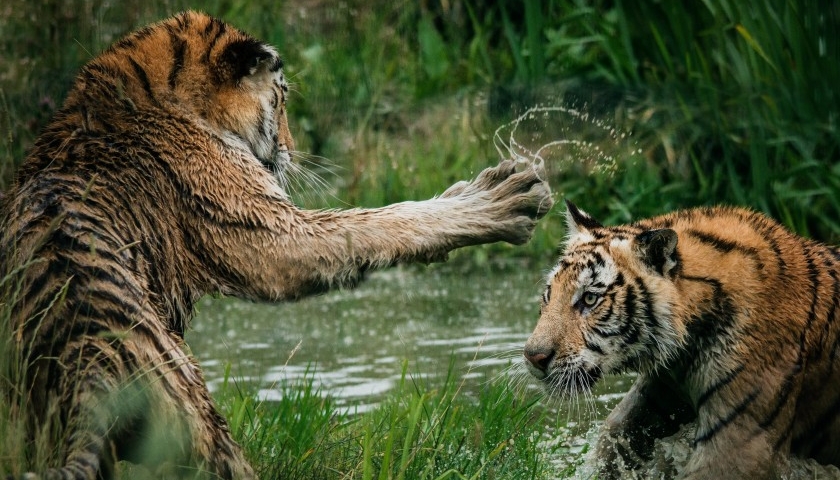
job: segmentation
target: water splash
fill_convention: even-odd
[[[681,478],[692,454],[697,423],[691,422],[684,425],[674,435],[655,440],[651,458],[646,460],[639,459],[639,466],[634,469],[620,469],[622,478],[635,480],[648,479],[668,479]],[[840,469],[831,465],[822,465],[814,460],[791,455],[790,457],[776,460],[776,468],[780,475],[780,480],[840,480]],[[577,468],[572,478],[582,480],[590,480],[598,477],[599,461],[595,454],[596,448],[591,448],[584,458],[584,463]],[[598,433],[587,438],[593,446],[597,441]]]
[[[588,166],[595,171],[609,175],[615,174],[622,162],[642,154],[642,150],[631,139],[632,133],[617,127],[599,117],[588,112],[586,104],[581,108],[542,105],[530,108],[510,122],[497,128],[493,136],[494,145],[502,158],[511,158],[524,163],[533,163],[541,166],[565,168],[575,164]]]

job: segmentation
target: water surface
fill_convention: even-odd
[[[408,363],[408,373],[422,377],[431,386],[445,378],[450,368],[463,380],[466,393],[478,391],[482,383],[507,374],[511,368],[520,368],[522,347],[537,321],[539,297],[543,290],[544,272],[527,266],[461,270],[447,265],[398,267],[373,273],[357,289],[336,291],[294,303],[264,304],[232,299],[203,299],[187,341],[202,365],[211,390],[218,387],[228,364],[233,378],[257,389],[261,397],[272,400],[280,394],[279,383],[310,376],[322,392],[335,398],[340,406],[353,410],[363,411],[377,404],[399,383],[404,361]],[[613,404],[625,386],[617,390],[610,385],[614,380],[600,389],[599,397],[605,404]],[[535,382],[525,387],[539,392]]]

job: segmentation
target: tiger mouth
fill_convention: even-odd
[[[258,157],[261,164],[264,168],[272,174],[280,178],[284,177],[286,170],[286,166],[291,160],[288,152],[277,150],[268,158]]]
[[[575,370],[557,371],[549,373],[542,381],[549,392],[561,392],[571,394],[576,394],[590,391],[595,384],[602,378],[603,372],[596,366],[591,368],[580,368]]]
[[[260,159],[262,166],[271,173],[277,175],[282,173],[282,168],[277,160]]]

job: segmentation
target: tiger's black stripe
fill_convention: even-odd
[[[604,350],[597,344],[591,341],[588,336],[587,332],[583,332],[583,335],[585,343],[585,347],[590,350],[600,355],[604,355]]]
[[[108,319],[115,323],[125,323],[126,327],[134,324],[133,318],[140,315],[142,308],[134,299],[142,298],[137,295],[133,296],[127,295],[120,295],[106,289],[90,286],[84,299],[75,301],[89,303],[95,301],[96,304],[113,310],[107,314],[103,314],[95,315],[96,318]]]
[[[185,53],[187,46],[186,41],[171,32],[170,33],[170,39],[172,46],[172,57],[171,68],[168,77],[168,84],[170,89],[172,90],[176,89],[178,76],[184,67],[185,57]]]
[[[728,385],[745,370],[745,364],[740,364],[734,369],[729,371],[721,378],[717,379],[717,381],[708,386],[704,392],[699,396],[696,402],[696,408],[701,408],[711,397],[715,395],[721,390]]]
[[[592,329],[602,337],[607,338],[612,336],[616,336],[620,334],[620,330],[605,330],[604,327],[611,327],[613,322],[615,321],[616,314],[615,309],[616,304],[615,297],[615,292],[608,292],[605,296],[605,298],[609,303],[608,307],[604,315],[593,325]]]
[[[625,344],[634,344],[638,339],[640,332],[640,328],[635,324],[637,312],[636,295],[635,289],[633,284],[628,284],[627,293],[623,304],[625,316],[624,323],[619,330],[619,334],[622,338]]]
[[[685,232],[685,233],[711,246],[716,250],[722,253],[730,253],[734,251],[738,252],[752,259],[756,264],[761,265],[760,259],[758,255],[758,251],[753,247],[747,247],[736,242],[728,240],[708,232],[690,229]]]
[[[653,298],[651,293],[642,281],[640,281],[633,285],[640,291],[638,292],[642,305],[643,315],[642,319],[643,319],[650,335],[655,335],[656,332],[659,326],[654,310]]]
[[[750,405],[759,397],[760,389],[756,389],[751,392],[738,404],[731,408],[730,412],[724,417],[720,419],[708,429],[704,431],[698,431],[695,437],[694,442],[695,447],[699,444],[707,442],[733,422],[737,418],[745,412]]]
[[[157,103],[150,81],[146,72],[144,68],[132,58],[129,58],[129,62],[138,78],[143,89],[146,93],[148,97],[153,103]]]
[[[225,24],[214,19],[206,27],[203,34],[208,38],[212,33],[213,37],[209,39],[208,43],[202,58],[203,63],[210,64],[210,57],[214,50],[216,45],[220,39],[220,38],[224,36],[226,29]]]
[[[819,287],[819,272],[810,255],[807,246],[803,250],[811,286],[812,297],[805,326],[801,329],[796,361],[784,379],[782,389],[776,396],[776,402],[774,407],[767,416],[759,425],[763,428],[767,428],[774,423],[783,408],[787,405],[793,391],[794,385],[794,377],[802,373],[806,352],[806,346],[807,336],[816,317],[816,308],[818,303]],[[791,425],[787,425],[785,431],[789,430]]]

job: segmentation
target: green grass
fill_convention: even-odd
[[[540,396],[512,388],[505,380],[487,382],[477,399],[461,393],[464,380],[458,378],[451,364],[449,377],[440,385],[428,385],[415,373],[408,372],[404,361],[402,379],[385,402],[370,412],[355,415],[338,409],[332,401],[313,388],[312,379],[309,375],[298,383],[278,385],[283,397],[279,402],[260,402],[228,382],[218,395],[235,436],[242,442],[262,478],[309,479],[430,479],[555,479],[560,472],[556,458],[567,454],[568,450],[555,436],[560,427],[550,411],[539,404]]]

